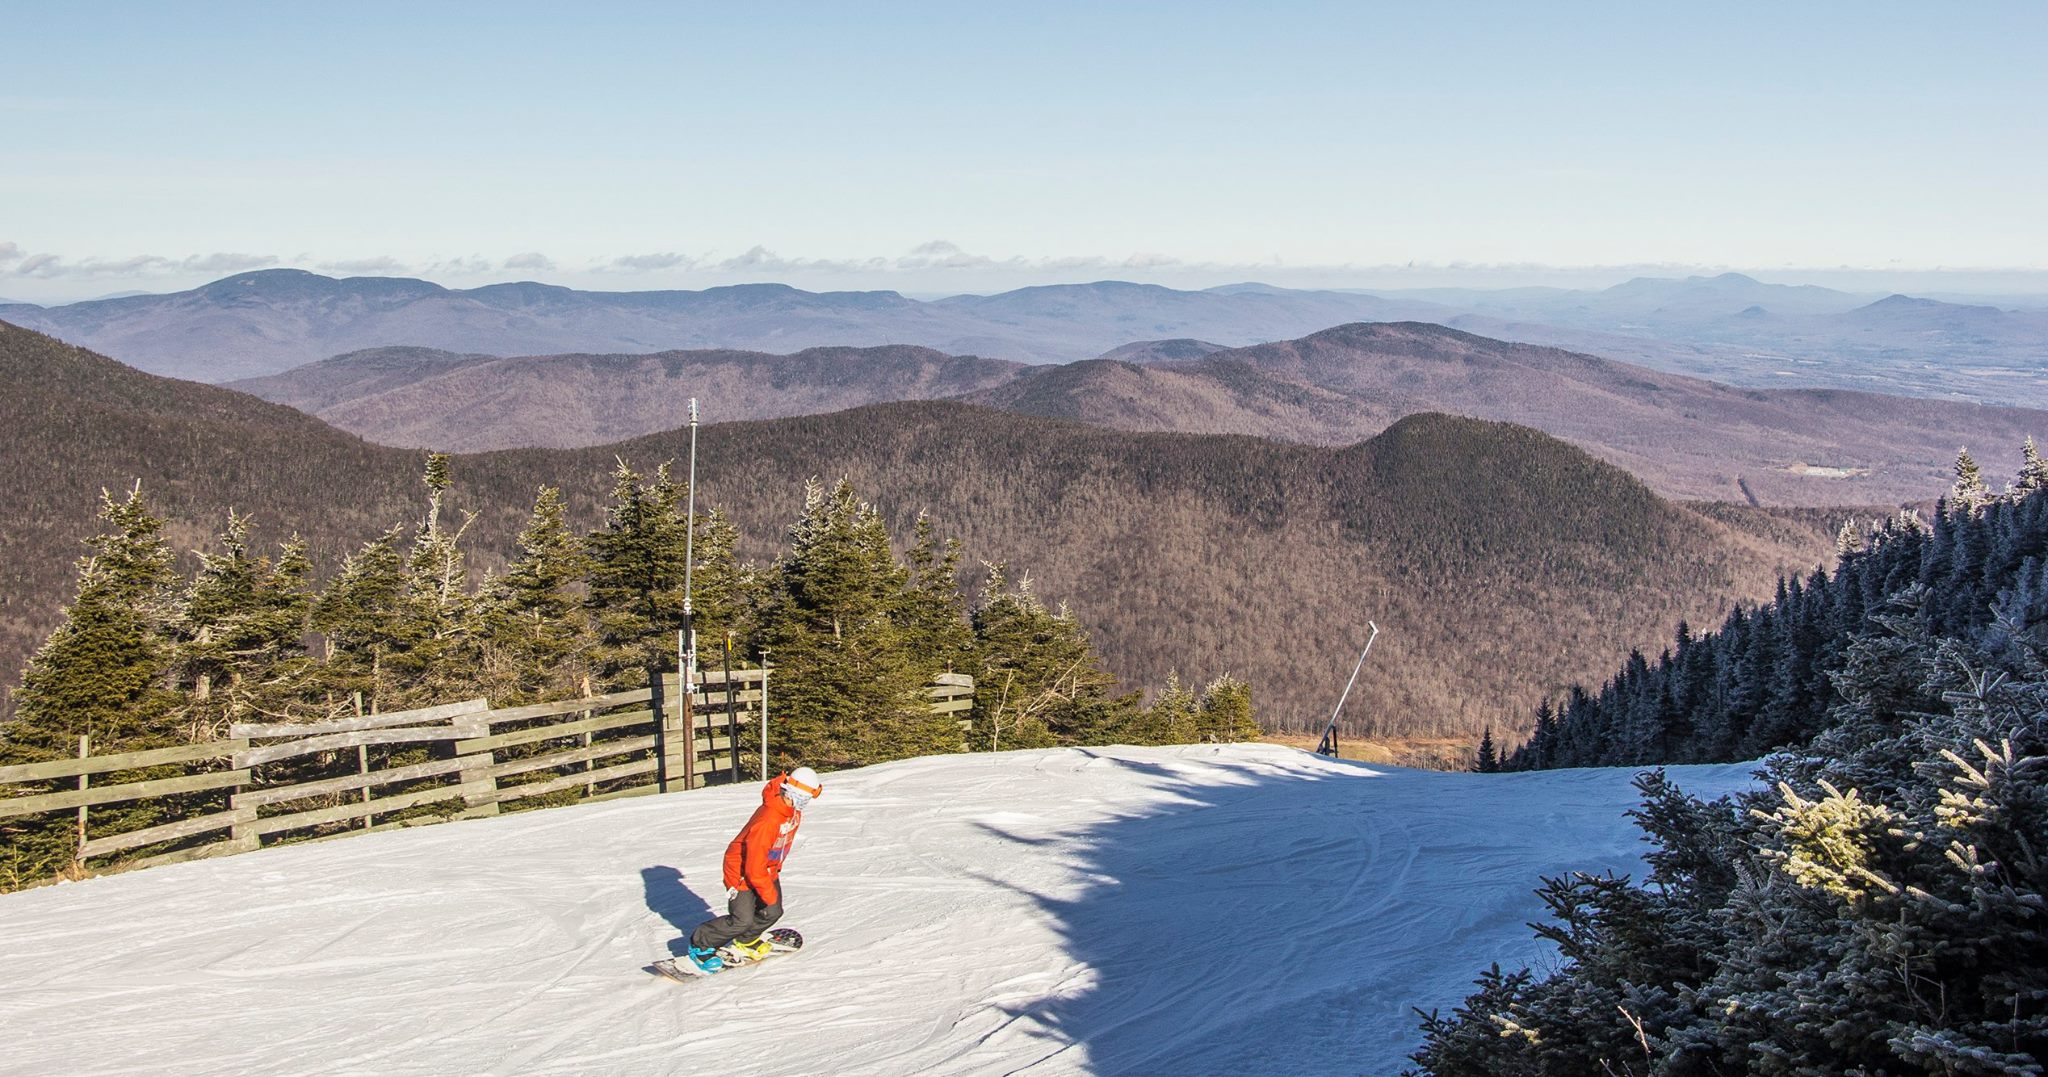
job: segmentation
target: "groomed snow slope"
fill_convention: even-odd
[[[9,1072],[518,1073],[663,1072],[828,1074],[983,1073],[1398,1073],[1417,1039],[1411,1006],[1450,1008],[1483,967],[1548,961],[1528,930],[1537,875],[1575,869],[1639,872],[1642,843],[1622,813],[1636,802],[1627,769],[1480,776],[1370,767],[1268,745],[1032,751],[919,759],[835,774],[806,820],[787,872],[788,918],[812,943],[800,956],[681,986],[643,971],[723,898],[719,857],[758,799],[758,786],[706,790],[352,837],[0,896],[0,1069]],[[1688,791],[1711,796],[1750,784],[1748,766],[1671,768]]]

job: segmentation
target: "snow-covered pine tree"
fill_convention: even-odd
[[[405,568],[405,598],[397,634],[409,644],[388,657],[395,675],[393,704],[400,707],[437,704],[477,694],[483,687],[474,620],[477,606],[468,586],[467,567],[460,541],[476,517],[466,512],[460,524],[450,528],[443,519],[444,497],[453,484],[447,454],[429,453],[422,480],[428,491],[427,513],[418,528]]]
[[[1948,496],[1951,505],[1973,515],[1993,496],[1982,476],[1980,468],[1965,446],[1959,450],[1953,468],[1955,479]]]
[[[2012,491],[2022,495],[2048,488],[2048,461],[2042,457],[2033,438],[2029,436],[2024,443],[2022,451],[2022,466]]]

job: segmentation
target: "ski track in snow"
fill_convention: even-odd
[[[1628,768],[1489,775],[1441,773],[1341,762],[1273,745],[1048,750],[917,759],[828,775],[826,794],[807,816],[786,876],[787,919],[809,942],[801,955],[681,986],[644,971],[722,901],[721,854],[758,800],[758,784],[588,805],[286,847],[0,896],[0,1072],[437,1073],[1399,1073],[1419,1039],[1412,1007],[1450,1009],[1487,964],[1548,966],[1553,953],[1530,935],[1538,876],[1576,870],[1640,873],[1643,842],[1623,813],[1637,802]],[[1709,797],[1751,785],[1750,764],[1667,768],[1686,790]]]

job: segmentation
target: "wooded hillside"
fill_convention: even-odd
[[[899,543],[924,509],[964,542],[967,563],[1004,561],[1050,602],[1071,602],[1111,669],[1128,684],[1160,684],[1173,669],[1235,674],[1253,683],[1263,716],[1282,725],[1311,726],[1325,714],[1371,618],[1389,631],[1350,711],[1359,732],[1471,731],[1533,708],[1538,699],[1611,670],[1630,647],[1660,643],[1677,620],[1713,623],[1736,601],[1768,597],[1779,575],[1819,564],[1837,520],[1718,507],[1709,514],[1662,500],[1626,474],[1532,429],[1432,415],[1409,417],[1372,441],[1339,450],[1237,437],[1129,433],[954,404],[905,403],[812,417],[708,426],[701,432],[701,495],[732,515],[744,558],[773,558],[810,478],[848,478],[877,504]],[[296,531],[305,538],[318,575],[330,574],[363,537],[416,518],[419,453],[379,448],[290,411],[233,392],[150,377],[37,334],[0,327],[0,418],[16,432],[0,487],[6,602],[0,661],[10,683],[65,601],[104,486],[123,490],[139,477],[177,549],[205,548],[233,508],[249,515],[259,550]],[[676,431],[586,450],[512,450],[454,458],[449,511],[478,513],[469,535],[478,571],[501,566],[541,484],[559,486],[575,527],[597,521],[620,456],[644,471],[685,454],[687,433]]]

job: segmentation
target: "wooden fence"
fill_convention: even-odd
[[[324,837],[496,814],[504,807],[625,797],[741,780],[743,756],[757,778],[770,685],[769,669],[702,671],[687,703],[677,695],[677,674],[667,674],[653,687],[549,703],[494,709],[482,698],[413,710],[306,723],[233,725],[228,740],[94,757],[83,737],[78,758],[0,767],[0,820],[37,813],[77,811],[78,870],[91,860],[162,847],[119,867],[141,867],[249,850],[294,837]],[[156,801],[177,819],[91,836],[89,811],[93,806]],[[934,713],[959,715],[964,730],[975,690],[972,677],[946,673],[927,690]],[[76,789],[9,796],[7,786],[74,781]],[[93,784],[93,776],[148,773],[112,784]],[[197,772],[159,777],[158,770],[197,766]],[[372,765],[372,746],[382,746],[380,765]]]

